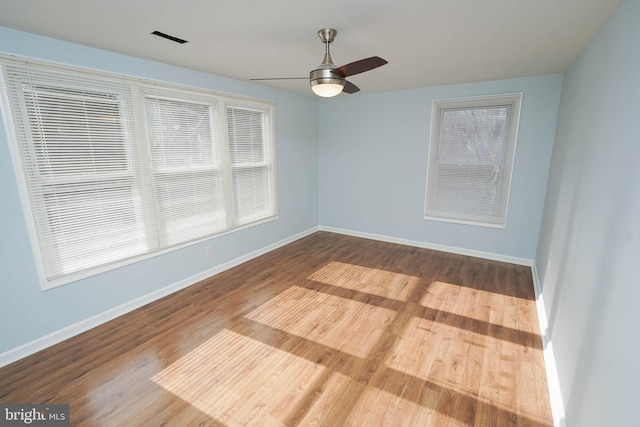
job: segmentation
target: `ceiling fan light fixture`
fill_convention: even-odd
[[[340,82],[338,80],[332,79],[328,81],[320,81],[316,80],[311,82],[311,87],[313,92],[317,95],[321,97],[333,97],[339,95],[343,91],[344,85],[344,81]]]
[[[333,97],[338,95],[342,92],[346,82],[345,79],[333,73],[331,68],[320,68],[310,72],[310,84],[313,92],[317,95],[323,97]]]

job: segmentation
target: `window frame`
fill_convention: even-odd
[[[0,54],[0,98],[2,114],[21,200],[41,289],[47,290],[193,245],[203,241],[274,220],[278,218],[277,178],[276,162],[274,102],[228,94],[199,88],[150,80],[36,60]],[[49,274],[45,262],[45,255],[41,246],[43,231],[38,222],[32,201],[33,197],[43,197],[44,191],[40,191],[40,196],[35,193],[33,180],[29,181],[26,174],[38,166],[28,166],[29,160],[23,158],[23,150],[34,150],[35,142],[28,134],[32,127],[27,111],[15,105],[17,98],[26,96],[12,71],[5,76],[5,68],[18,66],[48,71],[61,75],[68,74],[95,81],[114,81],[127,87],[125,95],[131,103],[122,114],[128,115],[122,121],[127,128],[127,135],[131,140],[125,143],[125,161],[128,167],[132,161],[136,163],[137,171],[123,170],[118,175],[139,175],[131,180],[140,180],[142,207],[143,228],[153,227],[154,231],[145,230],[148,238],[146,250],[133,256],[95,265],[66,274],[54,276]],[[151,142],[146,114],[146,97],[151,86],[176,93],[179,100],[205,99],[216,103],[218,110],[212,124],[219,135],[221,159],[218,172],[224,175],[223,203],[227,217],[224,227],[216,232],[200,235],[185,241],[164,245],[156,225],[158,204],[154,187],[156,179],[151,163]],[[268,183],[265,187],[264,197],[269,201],[269,209],[259,216],[239,223],[230,220],[229,214],[232,210],[231,167],[229,157],[225,113],[227,106],[250,106],[263,114],[264,149],[268,156],[266,160]],[[116,176],[110,172],[94,174],[95,178]],[[94,180],[94,175],[88,175],[82,179]],[[52,223],[44,218],[50,231]],[[203,172],[194,169],[188,172],[197,173]],[[87,86],[86,91],[92,90]]]
[[[428,150],[424,210],[424,219],[428,220],[502,229],[506,229],[511,188],[516,155],[523,95],[522,91],[502,94],[468,97],[442,99],[432,100],[432,107]],[[504,203],[500,216],[485,216],[488,220],[483,220],[482,216],[478,215],[454,213],[431,208],[431,195],[435,190],[436,185],[431,182],[437,179],[434,172],[442,162],[438,162],[438,156],[441,145],[442,118],[445,112],[466,109],[489,109],[508,106],[511,116],[507,116],[506,121],[508,137],[507,152],[503,157],[507,169],[504,178],[506,183],[503,195]],[[475,164],[475,166],[490,165],[486,162]]]

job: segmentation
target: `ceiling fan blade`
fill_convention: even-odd
[[[252,78],[248,80],[252,81],[256,81],[275,80],[285,80],[302,79],[307,80],[310,78],[308,77],[278,77],[276,78]]]
[[[357,92],[361,90],[354,84],[348,81],[345,81],[345,86],[344,84],[343,92],[348,94],[352,94]]]
[[[389,62],[377,56],[373,56],[368,58],[353,62],[339,67],[333,70],[333,72],[344,77],[350,76],[371,70],[386,64]]]

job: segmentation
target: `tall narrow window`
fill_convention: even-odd
[[[208,237],[276,216],[275,165],[273,138],[273,104],[228,96],[202,90],[181,88],[161,83],[149,84],[133,79],[2,57],[0,61],[4,111],[9,130],[13,129],[12,152],[25,207],[43,288],[49,288],[103,271],[144,255]]]
[[[232,106],[227,106],[227,123],[229,143],[229,155],[232,175],[233,197],[233,220],[235,224],[240,225],[251,222],[263,216],[272,214],[274,210],[274,187],[271,170],[273,165],[271,158],[271,137],[268,126],[269,120],[269,111],[263,108]]]
[[[505,227],[506,218],[522,93],[487,97],[433,101],[433,105],[425,204],[425,218],[438,220],[462,222],[495,227]]]
[[[167,246],[214,234],[226,228],[225,196],[223,179],[220,140],[217,130],[217,104],[214,99],[207,102],[156,96],[146,96],[145,101],[155,198],[157,202],[157,223],[160,242],[161,246]]]

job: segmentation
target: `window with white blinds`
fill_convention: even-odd
[[[425,219],[461,222],[503,228],[506,224],[506,217],[522,95],[522,93],[484,97],[433,101],[425,203]]]
[[[273,210],[273,199],[268,197],[267,188],[274,186],[271,180],[273,176],[270,172],[272,161],[270,151],[266,150],[263,143],[266,117],[262,111],[240,106],[229,106],[226,110],[226,115],[229,143],[229,154],[231,167],[233,191],[233,222],[238,226],[261,217],[267,212]]]
[[[276,216],[275,171],[273,139],[273,104],[161,84],[151,84],[128,78],[12,59],[2,58],[3,106],[8,132],[14,134],[12,150],[19,179],[25,192],[24,197],[44,288],[60,285],[122,264],[143,256]]]
[[[145,91],[145,107],[148,131],[151,170],[157,213],[158,236],[161,246],[169,246],[216,233],[227,229],[221,138],[219,134],[218,104],[216,99],[192,95],[186,99],[187,95],[161,89],[156,87]]]

